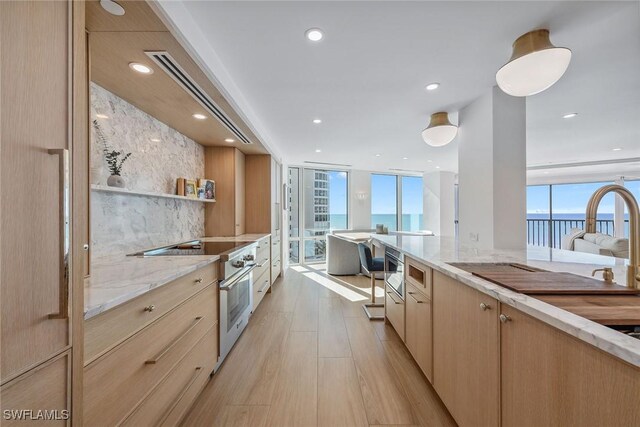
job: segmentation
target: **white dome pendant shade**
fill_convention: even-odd
[[[446,145],[452,141],[455,137],[457,135],[458,127],[450,123],[447,112],[438,112],[431,115],[430,122],[427,128],[422,131],[422,136],[424,141],[431,146],[438,147]]]
[[[571,50],[567,48],[556,47],[550,42],[548,30],[542,29],[529,32],[519,37],[513,44],[513,52],[509,62],[499,69],[496,75],[497,84],[507,94],[520,97],[534,95],[547,89],[557,82],[563,75],[567,69],[571,59]]]

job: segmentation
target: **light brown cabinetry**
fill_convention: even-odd
[[[205,235],[210,236],[237,236],[245,233],[245,155],[237,149],[232,147],[205,147],[205,178],[216,181],[216,203],[210,203],[205,205]]]
[[[497,301],[441,273],[433,271],[433,384],[438,394],[458,424],[462,426],[497,426],[499,422],[499,380],[500,376],[499,353],[499,326]]]
[[[82,284],[88,214],[86,199],[88,186],[86,157],[87,149],[86,70],[84,20],[84,4],[64,1],[48,2],[0,1],[0,138],[2,149],[0,168],[2,219],[0,227],[0,383],[2,387],[1,410],[31,409],[71,410],[73,346],[81,338]]]
[[[405,303],[392,288],[385,284],[385,318],[394,328],[397,333],[404,342],[405,339]]]
[[[125,305],[109,310],[96,318],[96,322],[116,327],[125,319],[135,319],[140,314],[153,314],[157,309],[163,314],[141,327],[139,322],[134,333],[125,336],[107,335],[97,323],[87,329],[87,344],[99,342],[102,352],[85,367],[84,384],[84,423],[91,426],[148,423],[156,424],[174,418],[174,406],[182,414],[188,408],[213,369],[218,356],[218,287],[216,282],[202,285],[192,274],[149,292]],[[211,279],[209,270],[195,272],[197,276]],[[158,402],[167,403],[166,412],[158,413]],[[177,297],[173,299],[167,298],[166,290],[176,292]],[[185,284],[191,288],[189,297],[185,297],[183,292]],[[104,337],[110,337],[116,341],[105,345]],[[207,267],[216,271],[217,263]],[[93,333],[99,333],[101,337],[93,337]],[[158,306],[149,303],[157,300]],[[91,349],[98,348],[92,344]]]
[[[271,284],[281,273],[281,218],[282,214],[281,205],[281,191],[282,181],[280,164],[269,155],[247,155],[245,159],[246,171],[246,186],[245,199],[246,221],[245,233],[271,233],[270,263],[271,267]]]
[[[432,382],[433,377],[432,372],[432,307],[430,298],[422,291],[408,283],[407,285],[405,335],[405,343],[414,359],[425,375]]]
[[[503,305],[501,309],[506,321],[501,327],[501,371],[502,427],[573,426],[640,426],[640,406],[638,402],[640,387],[640,370],[560,331],[509,306]]]
[[[32,421],[38,425],[66,425],[70,415],[69,411],[70,405],[70,389],[68,385],[71,369],[71,361],[70,352],[67,351],[10,382],[2,386],[0,393],[0,400],[2,401],[3,417],[2,426],[24,425],[26,421],[17,419],[19,415],[14,412],[12,419],[7,419],[4,410],[15,411],[33,411],[28,415],[24,412],[21,416],[38,416],[39,411],[46,411],[47,416],[55,418],[47,421]]]

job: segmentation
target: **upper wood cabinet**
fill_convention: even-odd
[[[503,305],[501,311],[508,319],[501,327],[501,371],[502,427],[573,426],[640,426],[640,406],[637,401],[640,388],[640,370],[511,307]]]
[[[433,381],[434,387],[459,426],[499,426],[499,380],[500,376],[498,304],[496,300],[434,270],[433,277]]]
[[[205,204],[205,235],[210,236],[237,236],[245,233],[245,155],[237,149],[232,147],[205,147],[205,178],[214,180],[216,184],[216,203]]]

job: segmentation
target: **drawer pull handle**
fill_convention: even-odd
[[[204,369],[201,367],[196,367],[194,373],[189,381],[181,391],[175,400],[172,404],[166,411],[163,415],[160,421],[157,425],[163,425],[165,421],[171,413],[176,407],[180,402],[197,379],[200,374]]]
[[[424,303],[424,301],[419,300],[414,296],[415,292],[408,292],[408,293],[416,303]]]
[[[202,320],[205,316],[200,316],[195,318],[195,322],[185,330],[182,334],[177,337],[172,341],[159,353],[152,359],[145,361],[145,364],[155,364],[159,362],[161,358],[167,354],[176,344],[193,330]]]
[[[504,314],[500,314],[499,318],[502,323],[506,323],[512,320],[510,317]]]
[[[195,279],[195,283],[197,283],[198,284],[203,282],[203,278],[200,277],[200,278]]]
[[[484,311],[491,310],[491,306],[487,304],[483,303],[481,303],[480,306],[481,310]]]
[[[267,264],[269,260],[269,258],[265,258],[260,265],[259,263],[258,266],[259,268],[260,266],[260,268]]]
[[[401,304],[401,302],[396,301],[391,291],[388,291],[387,293],[392,300],[395,304]]]
[[[265,283],[263,287],[257,292],[261,293],[267,288],[269,284],[269,280],[267,280],[269,279],[265,280]]]
[[[156,308],[154,304],[147,306],[142,309],[146,312],[153,312],[155,309]]]

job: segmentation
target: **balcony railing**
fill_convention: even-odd
[[[585,219],[527,219],[527,243],[531,245],[544,246],[549,246],[555,248],[561,248],[561,241],[563,236],[568,234],[572,228],[585,229]],[[614,220],[596,220],[596,231],[603,234],[614,235]],[[625,220],[625,226],[629,221]]]

